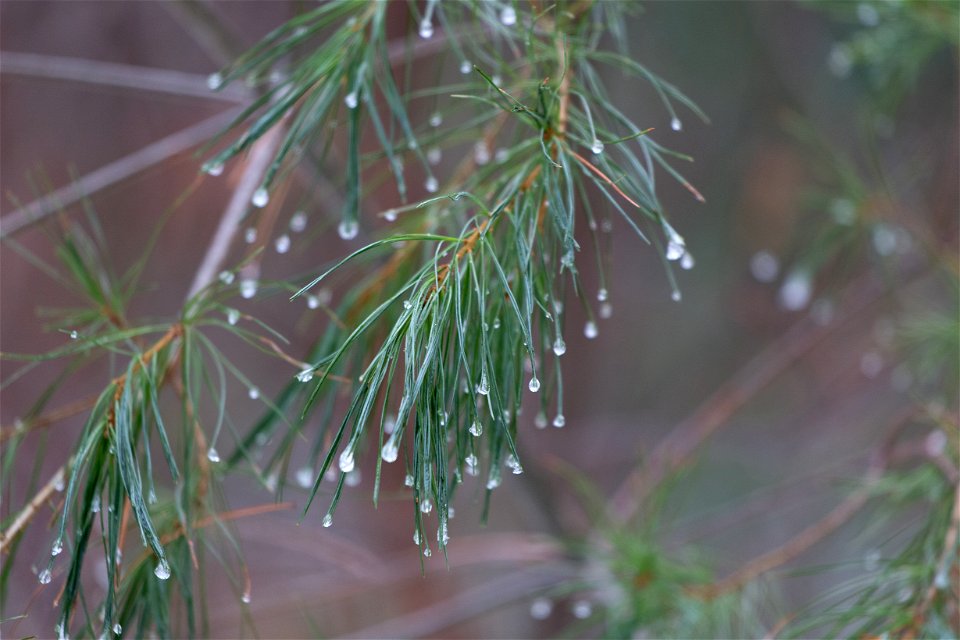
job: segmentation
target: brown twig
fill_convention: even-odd
[[[57,408],[21,424],[8,425],[0,428],[0,444],[29,430],[46,428],[63,420],[83,412],[88,409],[92,408],[100,394],[94,394]]]
[[[61,487],[64,481],[66,466],[61,466],[51,477],[48,481],[33,497],[28,504],[23,507],[9,527],[0,534],[0,552],[6,549],[8,545],[32,519],[47,499]]]

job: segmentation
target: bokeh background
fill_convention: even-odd
[[[684,172],[707,198],[702,205],[672,181],[662,180],[661,198],[698,262],[693,270],[678,272],[684,300],[675,304],[659,258],[625,228],[615,228],[610,288],[613,313],[592,342],[579,335],[580,318],[570,317],[566,374],[566,428],[537,430],[528,414],[519,440],[526,474],[504,478],[486,527],[479,525],[482,487],[469,485],[458,495],[448,566],[436,554],[422,565],[412,542],[410,506],[400,476],[387,474],[380,509],[371,505],[372,459],[363,461],[360,486],[348,488],[333,528],[321,528],[322,508],[295,525],[305,493],[292,482],[283,496],[297,507],[236,523],[254,584],[246,619],[236,588],[211,571],[211,637],[249,636],[252,623],[263,637],[343,636],[546,637],[571,629],[574,635],[596,636],[598,627],[577,621],[574,603],[603,604],[580,567],[559,555],[550,540],[582,540],[593,522],[559,468],[573,466],[608,496],[656,444],[752,363],[762,365],[799,341],[807,346],[730,414],[671,491],[663,542],[669,549],[696,543],[721,576],[780,543],[836,505],[846,484],[862,476],[866,456],[913,397],[894,331],[903,309],[951,309],[956,301],[931,272],[938,260],[957,264],[957,50],[948,48],[930,53],[889,108],[866,75],[848,67],[838,46],[863,29],[884,28],[854,3],[819,5],[789,2],[649,2],[628,26],[634,56],[692,97],[711,118],[708,125],[686,116],[678,133],[648,86],[617,80],[616,101],[663,143],[696,159]],[[158,2],[60,2],[4,0],[0,5],[0,181],[5,225],[22,204],[241,103],[241,90],[224,98],[205,97],[205,77],[223,64],[222,47],[203,39],[182,4]],[[903,231],[897,261],[912,276],[887,279],[888,292],[861,305],[863,291],[885,291],[883,246],[869,229],[813,278],[811,300],[800,309],[785,309],[780,295],[786,278],[808,253],[819,229],[835,224],[847,193],[822,200],[824,157],[794,135],[798,120],[819,134],[835,155],[850,158],[868,190],[855,200],[860,215]],[[208,177],[164,226],[133,309],[140,317],[169,317],[177,312],[238,176]],[[192,146],[90,195],[119,271],[140,257],[156,221],[198,177],[200,160]],[[281,256],[267,236],[263,270],[268,279],[303,275],[358,246],[336,237],[340,175],[331,164],[320,196],[300,177],[277,210],[278,228],[299,208],[309,211],[310,225]],[[68,307],[78,301],[6,244],[2,248],[2,351],[40,353],[67,340],[37,317],[43,308]],[[780,571],[763,616],[768,625],[842,579],[861,574],[877,539],[857,519],[786,567],[830,565],[832,572],[787,577]],[[32,523],[14,566],[0,632],[9,637],[52,635],[56,589],[38,587],[35,568],[45,562],[52,536],[48,512]],[[30,477],[44,479],[64,461],[84,418],[80,414],[45,429],[4,463],[17,469],[3,492],[2,516],[7,517],[24,502]],[[237,43],[247,46],[294,14],[297,2],[209,2]],[[290,338],[292,353],[306,348],[326,318],[275,295],[245,306]],[[77,62],[80,77],[106,69],[99,62],[176,71],[180,93],[67,79],[62,57]],[[45,365],[2,389],[1,425],[8,429],[60,370]],[[289,366],[224,340],[223,347],[269,395],[290,379]],[[109,362],[86,369],[58,392],[54,407],[97,393],[110,377]],[[226,501],[233,507],[269,503],[274,497],[248,476],[225,479]],[[18,244],[45,259],[52,259],[56,218],[13,234]],[[239,387],[231,390],[235,415],[253,417],[260,406]],[[555,606],[543,621],[530,615],[531,603],[546,594]],[[950,416],[957,409],[955,392],[938,399]],[[3,361],[4,381],[21,365]],[[427,57],[423,74],[445,61]],[[594,289],[597,275],[585,266],[585,279]],[[232,256],[238,260],[248,248],[238,241]],[[579,585],[570,593],[556,593],[558,584]],[[374,197],[389,206],[386,189]]]

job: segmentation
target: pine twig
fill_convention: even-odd
[[[4,550],[7,546],[33,518],[41,507],[53,493],[60,490],[65,478],[66,464],[55,472],[48,481],[33,497],[30,501],[20,512],[8,528],[0,534],[0,553]]]

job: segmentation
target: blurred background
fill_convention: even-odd
[[[730,574],[828,514],[865,473],[873,453],[900,422],[923,438],[934,424],[956,424],[957,382],[938,364],[925,379],[907,328],[914,317],[956,317],[958,141],[955,3],[918,3],[913,15],[896,3],[650,2],[628,24],[633,56],[689,95],[711,117],[708,125],[687,117],[675,132],[650,87],[614,78],[615,101],[663,144],[695,158],[684,173],[707,199],[702,205],[669,179],[660,185],[661,200],[697,261],[693,270],[678,272],[683,299],[673,303],[660,258],[624,227],[613,230],[610,314],[592,342],[579,333],[583,318],[569,317],[564,428],[536,429],[525,415],[519,441],[526,474],[506,479],[493,498],[490,521],[481,527],[482,486],[475,482],[459,493],[448,556],[421,559],[411,541],[411,512],[401,475],[386,473],[380,507],[371,505],[372,455],[362,462],[358,486],[348,487],[332,529],[321,528],[322,508],[296,524],[306,493],[291,476],[283,497],[295,506],[235,523],[253,583],[249,606],[225,576],[209,571],[210,635],[406,637],[537,637],[601,635],[607,579],[582,549],[594,543],[595,513],[574,488],[573,469],[607,499],[631,497],[627,477],[669,436],[699,443],[666,493],[655,538],[667,552],[695,547],[718,579]],[[0,174],[4,235],[43,259],[52,260],[58,216],[21,228],[21,206],[44,196],[90,174],[108,184],[84,183],[119,272],[141,257],[156,223],[189,187],[200,185],[163,227],[131,316],[169,318],[177,313],[239,174],[200,177],[197,149],[247,97],[241,86],[213,96],[205,78],[224,64],[231,47],[245,48],[296,13],[298,2],[208,2],[231,41],[212,40],[187,3],[3,1],[0,5]],[[881,544],[923,520],[922,504],[894,524],[872,527],[868,509],[768,575],[758,619],[768,628],[833,586],[871,571],[870,558],[897,554],[897,541]],[[286,200],[276,205],[276,230],[262,229],[264,278],[299,277],[360,245],[337,238],[339,174],[332,165],[325,175],[294,179]],[[67,337],[44,322],[43,310],[73,306],[77,301],[6,242],[2,247],[2,351],[37,354],[63,344]],[[9,637],[52,635],[56,590],[36,583],[52,537],[49,511],[34,520],[12,566],[1,631]],[[65,459],[84,420],[79,413],[31,434],[8,464],[1,515],[7,519]],[[327,321],[324,315],[277,295],[242,304],[291,340],[290,352],[303,351]],[[11,380],[22,364],[3,360],[2,426],[8,431],[61,371],[55,362]],[[225,339],[221,346],[270,396],[290,379],[290,366]],[[111,374],[107,361],[87,368],[58,391],[51,407],[66,407],[101,390]],[[270,503],[274,497],[252,478],[240,474],[224,479],[225,500],[233,508]],[[312,222],[282,255],[273,248],[280,229],[301,208]],[[231,391],[235,415],[254,417],[261,406],[239,386]],[[955,365],[958,356],[949,342],[934,349]],[[368,214],[391,205],[385,188]],[[443,59],[428,57],[422,72],[433,75]],[[397,34],[413,29],[398,10]],[[595,291],[597,274],[584,267],[584,280]],[[238,261],[248,248],[238,241],[231,256]],[[796,575],[796,567],[830,567]]]

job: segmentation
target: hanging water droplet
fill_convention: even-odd
[[[269,202],[269,193],[266,188],[260,186],[254,193],[251,199],[251,203],[256,207],[261,208],[265,207]]]
[[[404,299],[403,304],[404,309],[408,310],[412,308],[413,304],[410,300],[405,300]]]
[[[599,306],[598,314],[601,319],[609,319],[612,315],[613,309],[612,304],[608,302],[604,302]]]
[[[216,90],[220,88],[223,83],[223,78],[222,73],[216,72],[209,75],[206,82],[207,86],[210,90]]]
[[[113,633],[116,635],[121,635],[122,633],[122,625],[119,623],[115,623],[112,628]]]
[[[501,10],[500,17],[501,23],[506,26],[513,26],[517,21],[517,15],[513,6],[508,4]]]
[[[346,449],[341,454],[339,458],[338,465],[342,473],[347,473],[353,470],[355,466],[355,461],[354,454],[351,449]]]
[[[592,606],[590,602],[586,600],[579,600],[574,602],[571,608],[571,611],[575,618],[580,619],[588,619],[592,614]]]
[[[530,608],[530,613],[531,617],[537,620],[544,620],[549,617],[553,609],[553,603],[549,598],[539,597],[532,601]]]
[[[423,553],[424,557],[431,557],[432,553],[431,549],[429,547],[425,547]]]
[[[299,469],[295,475],[295,479],[299,487],[306,489],[311,488],[315,481],[315,473],[313,468],[307,466]]]
[[[584,336],[588,339],[595,339],[598,335],[598,330],[597,326],[595,322],[591,320],[586,322],[584,328]]]
[[[464,458],[464,462],[466,466],[467,475],[476,476],[478,472],[478,460],[475,454],[470,453]]]
[[[258,288],[258,280],[254,278],[244,278],[240,284],[240,294],[245,299],[251,299],[256,295]]]
[[[671,261],[679,260],[685,254],[685,246],[683,243],[679,243],[671,239],[668,243],[666,254],[666,258]]]
[[[157,496],[154,489],[152,487],[149,491],[148,496],[148,502],[151,504],[156,504],[158,500]]]
[[[395,462],[398,457],[398,444],[391,439],[383,445],[381,452],[381,456],[384,462],[391,463]]]
[[[437,541],[443,546],[449,543],[450,538],[449,536],[447,523],[445,521],[441,521],[437,531]]]
[[[251,593],[248,591],[246,591],[241,594],[241,601],[245,604],[250,604],[251,602]]]
[[[421,22],[419,28],[419,36],[423,39],[427,39],[431,38],[434,34],[434,28],[431,20],[426,19]]]
[[[539,391],[541,384],[537,377],[532,377],[529,382],[528,386],[529,392],[535,393]]]
[[[448,519],[454,519],[455,515],[455,511],[454,507],[450,506],[448,508]]]
[[[250,387],[248,391],[248,395],[250,399],[255,400],[260,397],[260,390],[256,387]]]
[[[310,295],[308,294],[305,298],[307,307],[310,309],[317,309],[320,305],[320,301],[318,297],[314,295]]]
[[[486,371],[482,371],[480,382],[476,385],[476,392],[481,395],[485,396],[489,394],[489,383],[487,377]]]
[[[356,91],[352,91],[346,95],[344,99],[344,103],[350,110],[357,108],[358,104],[358,96]]]
[[[558,336],[555,340],[553,344],[553,351],[557,357],[559,357],[565,354],[567,348],[565,343],[562,337]]]
[[[682,122],[678,117],[674,116],[671,120],[670,126],[673,131],[682,131]]]
[[[244,239],[247,244],[252,244],[256,242],[258,234],[257,229],[253,227],[250,227],[245,230],[244,235]]]
[[[359,227],[358,223],[353,220],[342,220],[338,226],[338,233],[341,239],[346,240],[352,240],[358,235]]]
[[[346,486],[350,487],[354,487],[359,486],[362,480],[362,472],[358,469],[354,469],[346,474],[344,482]]]
[[[474,147],[474,161],[479,165],[484,165],[490,162],[490,151],[485,141],[481,140],[476,143]]]
[[[209,448],[207,453],[207,457],[210,462],[216,463],[220,462],[220,455],[214,447]]]
[[[680,265],[682,269],[687,270],[691,270],[695,265],[695,261],[691,253],[685,252],[681,258]]]
[[[307,223],[307,214],[303,211],[297,211],[291,218],[289,222],[289,227],[291,231],[298,233],[305,230]]]
[[[574,250],[570,247],[561,257],[561,264],[563,268],[570,269],[573,267],[575,258]]]
[[[605,146],[600,140],[595,138],[592,143],[591,148],[591,152],[595,155],[599,155],[603,153]]]
[[[300,382],[307,382],[311,380],[314,376],[314,372],[312,368],[308,368],[301,371],[296,375],[296,379]]]
[[[328,513],[323,517],[322,522],[322,526],[326,528],[327,528],[331,527],[333,523],[333,519],[332,515]]]
[[[171,574],[170,566],[164,558],[159,563],[155,568],[154,572],[156,577],[161,580],[166,580],[170,578]]]
[[[544,429],[548,424],[548,420],[546,415],[541,409],[536,415],[534,419],[534,424],[536,428],[540,429]]]
[[[437,147],[432,147],[427,151],[426,156],[427,160],[430,165],[435,166],[439,164],[442,159],[442,152],[441,148]]]
[[[488,479],[486,486],[486,490],[493,490],[500,486],[502,479],[498,472],[494,472],[492,471],[491,475]]]
[[[751,257],[750,266],[751,275],[759,282],[768,283],[775,280],[779,272],[779,262],[776,256],[766,250],[760,250]]]
[[[463,60],[460,65],[460,73],[465,75],[470,73],[472,70],[472,64],[467,60]]]
[[[410,474],[406,474],[404,480],[404,485],[408,487],[413,487],[414,483],[414,477]]]
[[[55,481],[54,485],[54,489],[58,492],[63,492],[65,488],[65,481],[63,475],[58,475]]]
[[[438,127],[442,124],[443,120],[442,116],[439,112],[435,112],[430,116],[429,121],[429,125],[434,128]]]
[[[218,277],[221,282],[227,285],[232,284],[235,278],[234,273],[230,271],[225,270],[221,271]]]
[[[226,313],[227,322],[231,325],[236,325],[240,317],[240,313],[237,309],[229,308]]]
[[[264,481],[265,488],[272,493],[276,491],[278,486],[279,478],[278,472],[274,471],[267,476]]]
[[[609,295],[607,288],[600,288],[597,292],[597,300],[601,302],[606,301]]]
[[[54,541],[51,550],[51,556],[57,556],[61,554],[63,550],[62,540],[58,539]]]
[[[78,331],[74,330],[71,330],[68,335],[70,339],[74,340],[78,339],[79,335]]]
[[[427,514],[431,512],[433,508],[432,502],[429,498],[421,501],[419,507],[421,513]]]
[[[436,193],[439,187],[438,180],[433,176],[429,176],[425,181],[424,186],[425,190],[429,193]]]
[[[809,273],[803,270],[795,270],[789,274],[779,290],[778,296],[780,305],[785,309],[789,311],[797,311],[805,308],[809,301],[812,293],[812,282]]]
[[[680,302],[682,299],[682,294],[680,290],[676,289],[674,289],[671,293],[671,299],[676,302]]]
[[[512,470],[513,475],[519,475],[523,473],[523,468],[519,461],[513,454],[509,454],[505,460],[505,465]]]
[[[224,167],[223,163],[217,162],[211,162],[213,163],[208,163],[203,166],[203,171],[207,174],[213,177],[219,176],[223,173]]]
[[[413,536],[413,540],[415,544],[419,546],[421,542],[420,530],[415,530]]]
[[[830,215],[837,224],[848,226],[853,225],[856,221],[858,212],[856,204],[848,198],[837,198],[832,200],[829,206]]]
[[[288,252],[290,248],[291,241],[288,235],[284,234],[276,238],[274,245],[275,245],[275,249],[278,254],[284,254]]]
[[[558,413],[555,417],[552,424],[555,428],[563,428],[566,423],[565,417],[562,413]]]
[[[44,585],[49,584],[52,580],[52,574],[50,569],[44,569],[39,573],[38,577],[39,583]]]
[[[469,428],[469,432],[472,436],[477,437],[481,436],[483,429],[482,425],[479,420],[475,419]]]

